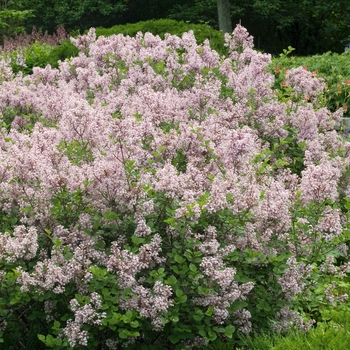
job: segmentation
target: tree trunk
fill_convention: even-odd
[[[232,33],[231,10],[230,12],[230,0],[217,0],[218,19],[219,23],[219,29],[223,31],[225,33]]]

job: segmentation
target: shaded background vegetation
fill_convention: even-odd
[[[141,21],[164,18],[186,21],[193,23],[206,23],[218,30],[217,7],[216,0],[92,0],[1,0],[0,5],[0,29],[2,35],[9,35],[24,29],[30,31],[33,26],[47,30],[51,33],[59,26],[63,26],[70,32],[86,30],[91,27],[103,27],[107,28],[117,24],[135,23]],[[329,51],[342,52],[345,46],[350,40],[350,0],[254,0],[245,2],[238,0],[230,0],[232,25],[241,22],[255,38],[255,46],[259,49],[274,54],[280,53],[282,49],[291,46],[295,48],[296,55],[310,55]]]

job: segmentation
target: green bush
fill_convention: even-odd
[[[22,72],[25,74],[31,74],[33,67],[39,67],[44,68],[48,63],[53,47],[47,44],[35,41],[33,44],[24,48],[19,48],[9,53],[4,53],[3,55],[11,60],[11,68],[14,73]]]
[[[282,89],[282,85],[285,80],[285,71],[293,68],[301,66],[310,71],[318,77],[323,78],[328,86],[325,92],[326,107],[333,111],[341,107],[344,107],[344,116],[350,117],[349,109],[350,97],[350,50],[340,54],[328,52],[322,55],[306,56],[300,56],[300,57],[289,55],[294,50],[290,48],[283,51],[285,52],[278,57],[274,57],[272,61],[271,68],[276,77],[275,88]]]
[[[63,61],[68,58],[78,56],[79,50],[73,45],[69,39],[67,39],[59,45],[55,47],[53,47],[47,60],[47,64],[50,64],[53,68],[57,68],[58,66],[58,60]]]
[[[139,32],[150,32],[154,35],[158,35],[162,38],[164,38],[164,34],[167,33],[180,36],[184,33],[193,30],[193,31],[198,43],[203,43],[205,39],[209,39],[212,48],[221,54],[227,54],[227,51],[224,45],[224,37],[223,33],[214,29],[206,24],[195,24],[167,19],[162,19],[158,20],[151,20],[135,23],[123,25],[117,25],[107,29],[100,27],[96,28],[96,36],[109,36],[113,34],[122,34],[131,36],[135,36]]]

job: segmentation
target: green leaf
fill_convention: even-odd
[[[133,328],[138,328],[140,324],[139,323],[137,320],[133,320],[135,321],[130,322],[130,326]]]
[[[133,243],[137,246],[143,244],[145,242],[145,238],[139,237],[135,235],[134,234],[131,238]]]
[[[128,334],[127,330],[123,329],[118,329],[119,337],[122,339],[126,339],[128,338]]]
[[[177,253],[174,257],[174,259],[177,263],[182,264],[184,261],[185,263],[185,259],[179,255]]]
[[[183,295],[177,299],[177,303],[179,304],[184,303],[187,301],[187,296],[185,295]]]
[[[227,309],[231,312],[233,312],[239,309],[246,307],[248,304],[247,302],[243,301],[236,301],[234,302],[233,302],[231,306]]]
[[[205,313],[205,315],[209,316],[213,316],[212,315],[214,309],[214,306],[209,306],[209,307]]]
[[[169,341],[173,344],[174,344],[178,343],[181,339],[181,337],[177,334],[170,334],[172,335],[168,336]]]
[[[69,252],[68,252],[64,254],[66,260],[71,260],[73,257],[73,253]]]
[[[54,345],[59,346],[63,345],[62,344],[62,339],[58,338],[54,338],[53,341]]]
[[[200,322],[202,320],[203,320],[204,315],[203,317],[203,315],[193,314],[192,317],[195,321]]]
[[[140,333],[137,331],[130,331],[129,330],[128,335],[132,337],[136,337],[140,336]]]
[[[266,301],[262,300],[257,303],[257,308],[261,310],[270,311],[271,311],[271,307],[270,306]]]
[[[177,323],[179,321],[179,317],[177,316],[172,316],[169,318],[173,323]]]
[[[169,278],[165,280],[165,283],[172,286],[176,284],[177,284],[177,278],[173,275],[172,275],[168,277]]]
[[[51,335],[49,333],[46,337],[46,341],[48,345],[54,345],[55,341],[54,343],[55,338]]]
[[[206,339],[210,341],[214,341],[217,337],[216,333],[209,329],[208,331],[208,335],[207,335]]]
[[[175,273],[179,274],[180,272],[180,271],[177,265],[172,265],[171,268]]]
[[[181,297],[183,294],[182,290],[178,289],[175,291],[175,293],[177,297]]]
[[[228,338],[232,338],[232,336],[235,330],[235,327],[232,325],[228,325],[225,329],[224,335],[225,334]]]
[[[207,334],[203,328],[202,328],[198,330],[198,334],[202,336],[204,338],[208,337],[207,336]]]
[[[57,238],[53,238],[52,241],[55,246],[57,246],[57,247],[62,245],[62,244],[61,240]]]
[[[39,334],[37,335],[39,340],[43,342],[45,342],[45,336],[41,334]]]
[[[195,265],[191,263],[189,264],[189,268],[192,272],[196,272],[197,270],[197,269],[196,265]]]

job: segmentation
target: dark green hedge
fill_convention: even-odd
[[[212,28],[206,24],[193,24],[181,21],[177,21],[168,19],[161,19],[159,20],[153,20],[123,25],[117,25],[110,28],[104,28],[100,27],[96,28],[96,33],[97,37],[102,36],[109,36],[115,34],[122,34],[131,36],[135,36],[139,32],[149,32],[162,38],[164,38],[165,33],[169,33],[175,35],[182,36],[183,33],[193,30],[193,31],[198,43],[203,43],[205,39],[209,39],[212,48],[214,49],[222,55],[226,54],[227,50],[224,44],[224,37],[223,33]],[[58,67],[58,60],[63,60],[67,58],[77,56],[79,51],[77,50],[68,38],[67,40],[57,47],[53,48],[47,63],[48,63],[53,67]]]
[[[113,34],[122,34],[131,36],[135,36],[139,32],[149,32],[155,35],[159,35],[163,39],[165,33],[181,36],[185,32],[187,32],[192,29],[193,31],[198,43],[203,43],[205,39],[209,39],[212,48],[222,54],[226,54],[226,49],[224,46],[224,36],[222,32],[214,29],[206,24],[194,24],[182,21],[178,21],[167,19],[161,19],[159,20],[153,20],[123,25],[117,25],[110,28],[102,28],[100,27],[96,28],[96,32],[97,36],[109,36]]]

